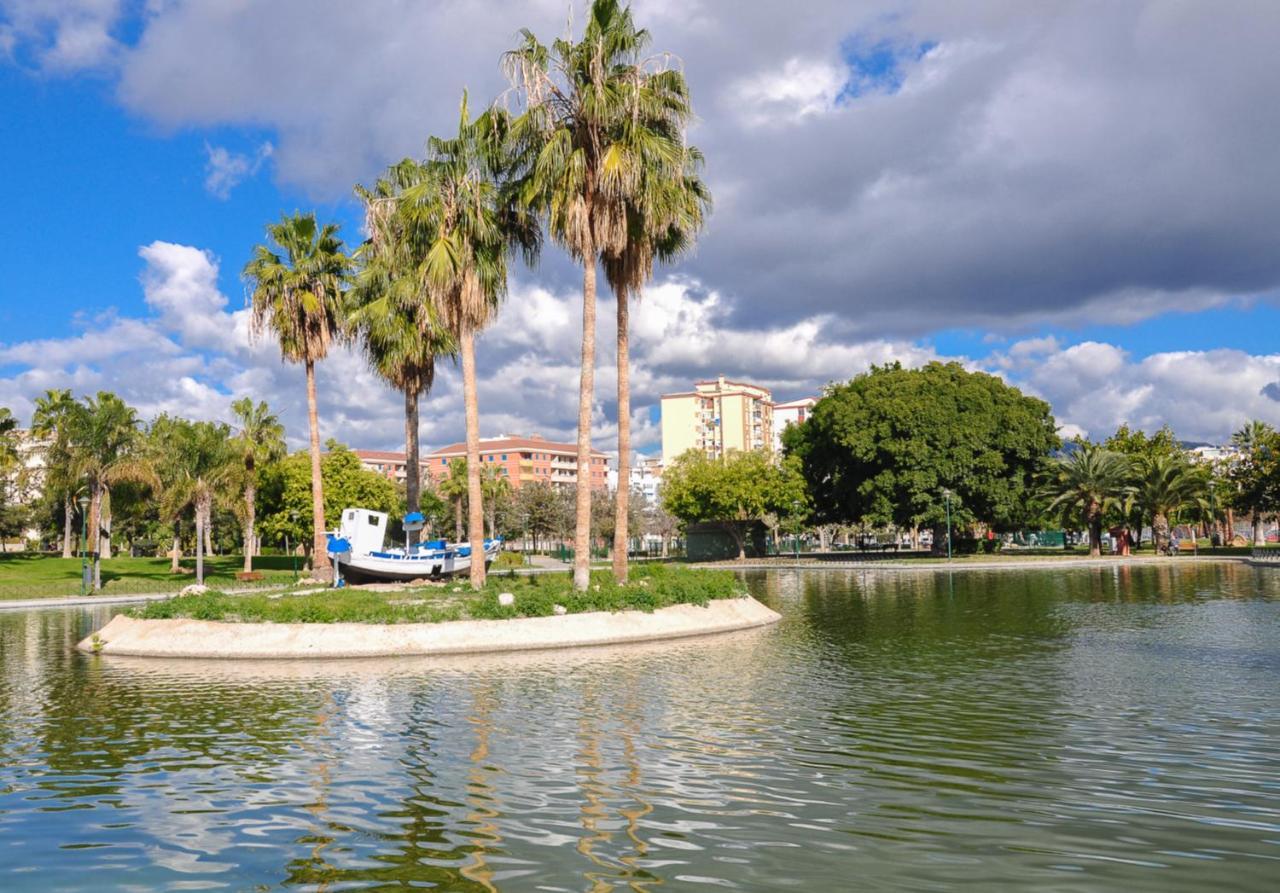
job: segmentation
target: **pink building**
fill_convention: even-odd
[[[482,468],[494,467],[517,488],[528,482],[540,481],[563,486],[577,485],[577,449],[575,444],[553,442],[536,435],[526,437],[505,435],[495,438],[481,438],[480,449]],[[427,454],[423,462],[434,484],[450,474],[449,463],[466,458],[466,443],[458,442]],[[591,489],[606,490],[608,466],[606,454],[593,450],[590,471]]]

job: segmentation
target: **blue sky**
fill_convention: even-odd
[[[685,65],[699,115],[691,136],[704,150],[717,208],[694,256],[660,273],[636,311],[633,385],[640,447],[655,447],[657,397],[718,372],[762,382],[790,400],[880,362],[954,359],[1001,374],[1052,403],[1065,432],[1102,436],[1122,422],[1148,428],[1168,423],[1189,439],[1220,440],[1250,416],[1279,421],[1277,354],[1280,205],[1279,114],[1269,111],[1280,16],[1264,9],[1232,19],[1140,0],[1099,11],[1065,10],[1051,19],[1005,5],[818,0],[801,21],[770,4],[744,4],[731,15],[710,0],[636,0],[637,16]],[[142,410],[222,418],[232,397],[249,392],[280,405],[295,439],[301,436],[299,375],[246,335],[239,270],[266,223],[298,208],[341,223],[349,243],[361,237],[351,189],[452,123],[463,87],[480,104],[505,88],[496,60],[522,23],[550,38],[563,23],[564,2],[536,0],[510,23],[499,0],[407,5],[377,0],[364,12],[334,0],[248,0],[235,8],[209,0],[147,5],[116,0],[0,1],[0,158],[7,171],[0,259],[0,402],[23,416],[44,387],[116,388]],[[537,270],[517,270],[507,308],[481,344],[485,433],[536,431],[570,438],[576,414],[577,273],[555,248]],[[338,351],[322,373],[326,433],[368,446],[395,447],[400,439],[399,404],[349,351]],[[426,441],[455,440],[462,430],[458,383],[448,364],[424,406]],[[607,296],[603,302],[596,435],[606,441],[613,430]]]

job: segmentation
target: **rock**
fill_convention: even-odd
[[[557,604],[553,606],[553,611],[556,616],[562,616],[567,614],[567,608],[562,605]]]
[[[191,584],[180,589],[180,595],[196,595],[205,593],[210,590],[207,586],[200,584]]]
[[[503,592],[498,595],[498,601],[500,606],[513,606],[515,602],[515,597],[513,593],[507,592]]]

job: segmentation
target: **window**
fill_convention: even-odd
[[[506,454],[502,454],[501,457],[501,461],[506,462],[508,458]]]
[[[447,465],[448,463],[448,459],[446,458],[442,458],[441,460],[441,464],[443,465]]]

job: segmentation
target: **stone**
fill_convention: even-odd
[[[500,606],[513,606],[515,602],[515,597],[513,593],[507,592],[503,592],[498,595],[498,601]]]
[[[180,595],[196,595],[205,593],[210,590],[207,586],[200,584],[191,584],[180,589]]]
[[[557,604],[553,606],[553,611],[555,615],[560,616],[567,614],[567,609],[564,605]]]

